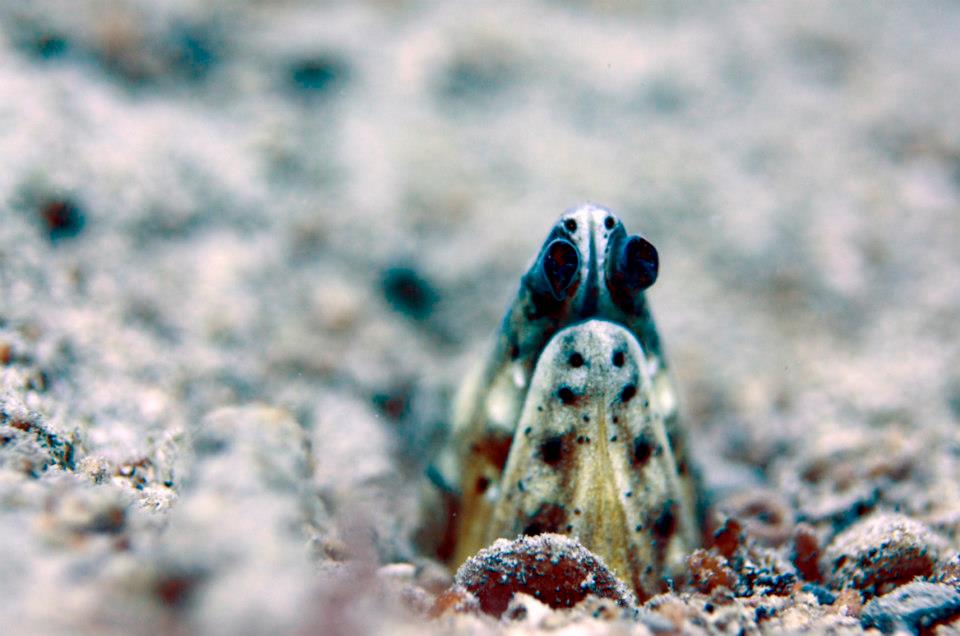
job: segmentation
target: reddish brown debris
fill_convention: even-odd
[[[813,527],[808,524],[799,524],[795,530],[793,539],[794,545],[792,560],[798,571],[807,581],[820,582],[822,578],[819,566],[821,551],[818,538]]]
[[[49,461],[40,466],[33,466],[28,463],[23,466],[23,471],[31,474],[39,470],[45,470],[50,463],[55,464],[63,468],[74,469],[75,453],[74,440],[61,437],[49,431],[41,424],[17,417],[6,423],[10,428],[21,432],[34,439],[39,446],[49,454]]]
[[[461,613],[476,613],[479,609],[479,604],[477,598],[468,592],[462,586],[454,586],[438,595],[434,604],[428,615],[431,618],[436,618],[450,611]]]
[[[960,562],[955,560],[941,564],[936,573],[934,579],[936,582],[943,583],[960,588]]]
[[[911,581],[916,577],[929,577],[933,574],[940,555],[946,548],[946,542],[923,524],[903,515],[887,513],[879,513],[861,521],[837,536],[826,549],[823,562],[828,581],[834,588],[855,588],[862,591],[867,597],[884,594],[903,584]]]
[[[459,587],[476,597],[483,612],[498,617],[506,610],[515,593],[525,593],[554,608],[571,608],[591,595],[612,600],[624,607],[634,604],[633,596],[603,563],[600,559],[587,550],[576,539],[554,534],[544,534],[533,537],[524,537],[514,541],[500,540],[466,561],[456,574],[453,592]],[[444,599],[444,603],[456,602]]]
[[[717,530],[713,534],[711,546],[715,548],[726,558],[731,558],[743,542],[743,528],[739,521],[733,518],[727,518],[723,525]]]
[[[691,583],[702,593],[709,594],[718,588],[724,587],[731,590],[735,589],[736,575],[728,566],[725,558],[698,548],[688,558],[688,565],[692,578]]]

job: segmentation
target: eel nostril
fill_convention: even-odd
[[[544,252],[541,262],[542,270],[551,289],[550,290],[556,299],[561,299],[564,293],[571,284],[576,276],[580,266],[580,258],[576,247],[569,241],[565,239],[557,239],[550,243]]]

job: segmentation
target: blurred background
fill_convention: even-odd
[[[408,541],[418,522],[416,487],[425,463],[443,436],[451,393],[496,326],[528,261],[561,211],[585,200],[608,206],[659,248],[662,274],[650,294],[708,482],[719,500],[760,492],[785,518],[837,525],[853,511],[889,506],[917,515],[953,538],[960,519],[954,429],[960,417],[960,67],[955,56],[960,10],[955,3],[696,3],[551,0],[487,3],[151,0],[10,1],[0,3],[0,438],[0,590],[4,623],[45,630],[154,628],[249,633],[310,627],[359,591],[326,585],[324,575],[357,563],[415,562],[424,557]]]

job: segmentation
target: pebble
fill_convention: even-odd
[[[921,523],[900,514],[886,513],[877,513],[859,522],[837,536],[826,549],[821,566],[827,575],[830,586],[837,588],[855,588],[870,596],[882,594],[889,591],[901,583],[907,582],[918,576],[931,576],[941,553],[946,547],[945,541]]]
[[[861,617],[861,624],[865,629],[876,628],[885,633],[908,631],[914,634],[925,632],[935,623],[960,614],[960,592],[951,586],[918,581],[900,587],[886,595],[875,598],[865,605]]]
[[[633,597],[599,558],[595,556],[574,539],[556,534],[544,534],[533,537],[525,537],[512,541],[501,539],[467,560],[456,573],[454,589],[461,589],[478,600],[481,611],[499,618],[507,609],[516,593],[527,594],[552,608],[571,608],[590,595],[610,599],[625,607],[633,604]]]

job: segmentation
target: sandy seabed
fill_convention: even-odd
[[[960,115],[959,6],[946,2],[641,3],[533,0],[507,3],[94,1],[0,1],[0,624],[4,633],[315,634],[534,631],[735,632],[958,629],[960,563]],[[736,542],[699,555],[696,580],[627,617],[590,607],[561,613],[520,597],[509,621],[450,611],[431,621],[421,614],[451,577],[410,539],[423,520],[417,503],[421,474],[444,436],[454,386],[485,347],[525,266],[561,211],[583,200],[606,204],[660,249],[661,276],[649,295],[682,393],[684,418],[718,514],[743,528]]]

